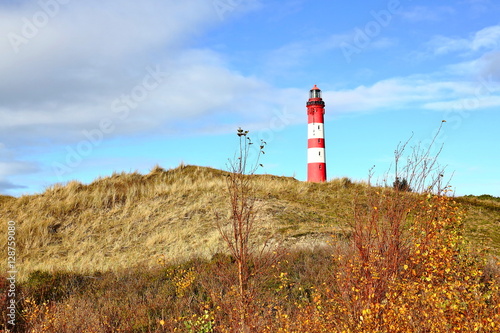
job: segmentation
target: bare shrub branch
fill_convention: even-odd
[[[442,194],[447,185],[442,182],[445,167],[440,166],[437,160],[444,146],[440,146],[435,154],[431,152],[442,127],[442,123],[428,147],[424,148],[421,144],[412,147],[410,155],[404,161],[404,154],[413,136],[404,142],[399,143],[394,152],[394,163],[389,169],[382,184],[371,186],[370,181],[373,175],[373,168],[369,171],[369,184],[362,193],[358,193],[354,201],[354,214],[351,226],[352,232],[350,253],[345,258],[340,260],[340,269],[337,277],[339,281],[339,289],[347,303],[353,316],[360,316],[360,311],[370,304],[380,304],[385,298],[390,284],[399,277],[402,265],[408,260],[412,242],[412,236],[409,230],[414,216],[418,214],[419,202],[419,193],[431,193]],[[392,184],[389,182],[391,170],[394,176]]]
[[[276,258],[270,250],[268,240],[260,248],[252,238],[255,227],[257,208],[253,174],[263,165],[259,163],[261,155],[264,154],[265,142],[261,140],[258,149],[258,154],[254,161],[250,160],[250,153],[254,144],[248,135],[249,131],[238,128],[237,133],[239,140],[239,149],[233,160],[229,160],[228,165],[229,173],[227,177],[226,188],[229,199],[230,209],[228,218],[224,219],[220,214],[216,213],[217,226],[218,230],[237,266],[238,287],[237,294],[239,298],[239,332],[250,332],[252,323],[249,319],[251,312],[251,304],[254,297],[250,284],[253,277],[275,262]]]
[[[423,147],[421,142],[411,147],[411,151],[409,155],[406,159],[406,163],[401,166],[401,161],[413,136],[413,133],[408,140],[403,143],[399,143],[394,152],[394,168],[390,167],[385,177],[385,186],[389,186],[389,181],[391,178],[392,168],[394,174],[392,186],[396,191],[411,191],[419,193],[429,193],[442,194],[444,190],[448,187],[451,180],[451,176],[447,181],[443,181],[446,168],[438,163],[438,159],[442,151],[444,143],[440,145],[435,153],[432,152],[436,147],[436,141],[441,131],[445,121],[442,121],[436,133],[432,138],[430,143],[427,147]]]

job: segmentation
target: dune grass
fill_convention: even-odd
[[[32,272],[39,270],[52,272],[59,271],[85,273],[112,271],[139,265],[154,266],[159,258],[171,262],[179,262],[197,257],[208,258],[226,250],[215,227],[215,212],[228,212],[228,201],[225,195],[225,182],[226,172],[206,167],[182,165],[174,169],[165,170],[158,166],[154,167],[149,174],[129,173],[116,173],[108,177],[99,178],[87,185],[72,181],[65,185],[56,185],[37,195],[29,195],[18,198],[0,196],[0,214],[3,219],[17,221],[17,248],[19,277],[22,281]],[[287,245],[307,247],[328,242],[332,235],[349,234],[349,224],[353,216],[353,199],[362,194],[367,185],[362,183],[353,183],[347,178],[335,179],[322,184],[302,182],[292,178],[267,175],[253,175],[257,198],[258,212],[258,233],[266,237],[284,238]],[[500,247],[500,205],[499,201],[465,197],[459,199],[470,213],[465,220],[468,232],[467,236],[483,245],[489,246],[492,252],[498,254]]]

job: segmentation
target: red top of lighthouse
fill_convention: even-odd
[[[310,90],[309,99],[307,103],[307,106],[308,108],[313,105],[318,105],[323,107],[326,105],[325,104],[322,99],[321,95],[321,91],[315,84],[314,87]],[[324,109],[323,112],[321,113],[324,113]]]

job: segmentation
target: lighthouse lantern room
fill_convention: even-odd
[[[307,106],[308,122],[308,173],[307,180],[310,182],[326,182],[326,166],[325,151],[324,128],[324,122],[325,104],[321,96],[321,90],[315,85],[310,91],[309,99],[306,105]]]

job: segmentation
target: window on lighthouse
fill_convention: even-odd
[[[321,91],[318,89],[312,89],[310,92],[310,98],[321,98]]]

